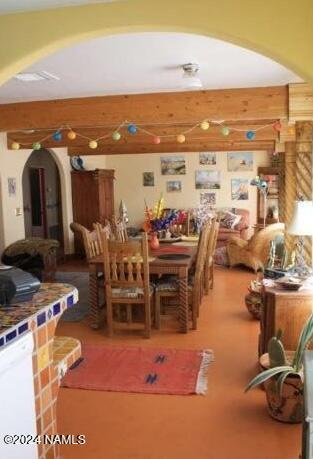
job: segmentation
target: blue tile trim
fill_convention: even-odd
[[[44,312],[40,313],[37,317],[37,325],[38,327],[45,323],[46,321],[46,312]]]
[[[28,324],[27,322],[22,325],[18,327],[18,334],[20,335],[26,331],[28,330]]]
[[[1,348],[4,344],[4,337],[0,338],[0,346]]]
[[[61,309],[61,307],[60,302],[53,305],[53,315],[55,316],[60,313]]]
[[[6,335],[6,343],[7,343],[15,338],[16,338],[17,334],[17,330],[16,329]]]
[[[67,299],[67,307],[69,308],[73,306],[74,304],[74,295],[70,295]]]

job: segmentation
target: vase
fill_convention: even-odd
[[[150,243],[150,248],[153,250],[155,250],[159,248],[159,240],[157,236],[157,233],[153,233],[151,234]]]
[[[268,405],[268,411],[271,417],[279,421],[289,423],[301,423],[303,419],[303,384],[300,378],[291,376],[286,378],[285,382],[283,385],[283,392],[281,398],[277,392],[277,388],[276,379],[272,378],[264,382],[264,386]]]

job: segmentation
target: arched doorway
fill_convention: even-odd
[[[60,176],[58,167],[51,153],[47,149],[42,149],[37,151],[33,151],[26,163],[23,172],[22,180],[25,234],[26,237],[37,237],[57,239],[60,242],[61,252],[63,252],[63,235],[62,212],[61,197]]]

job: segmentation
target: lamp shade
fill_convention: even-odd
[[[289,234],[299,236],[313,236],[313,201],[296,201],[295,203],[292,220],[287,230]]]

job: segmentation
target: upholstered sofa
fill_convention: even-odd
[[[218,211],[218,214],[221,219],[221,222],[218,235],[217,242],[217,247],[226,246],[229,240],[233,237],[237,237],[244,240],[248,240],[249,235],[248,232],[250,220],[250,214],[249,210],[236,208],[230,208],[226,209],[233,213],[237,215],[241,215],[241,218],[238,224],[232,229],[223,226],[223,222],[222,219],[225,209]]]
[[[284,236],[284,223],[275,223],[264,228],[257,232],[249,241],[245,241],[239,238],[233,238],[228,241],[226,248],[230,266],[243,265],[253,269],[255,272],[259,269],[263,270],[268,261],[271,241],[275,240],[275,238]]]

